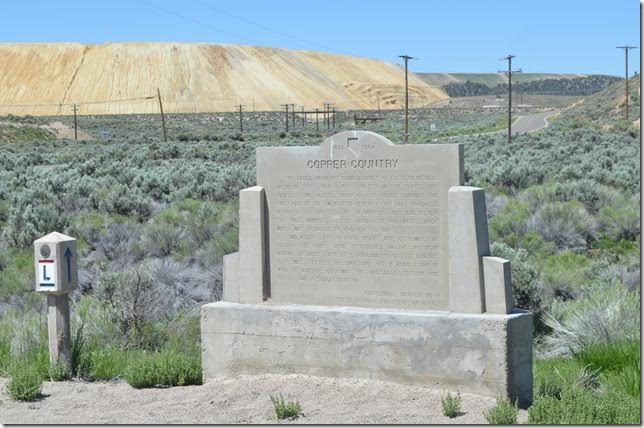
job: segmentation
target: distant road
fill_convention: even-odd
[[[553,111],[543,112],[520,117],[517,120],[512,127],[512,133],[516,134],[532,132],[547,126],[547,118],[557,113],[558,113],[558,109]]]
[[[548,125],[547,119],[555,114],[559,113],[559,110],[552,110],[545,112],[537,113],[519,117],[513,122],[512,129],[513,135],[531,132],[544,128]],[[477,136],[481,135],[503,133],[507,134],[507,129],[504,128],[499,130],[480,133],[469,134],[469,136]],[[435,138],[429,141],[452,139],[456,139],[461,137],[464,135],[454,135],[445,137]]]

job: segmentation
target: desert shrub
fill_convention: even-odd
[[[193,358],[173,352],[167,352],[149,353],[142,353],[139,358],[130,363],[126,371],[125,376],[126,381],[134,388],[146,388],[160,386],[171,386],[202,385],[202,372],[199,358]]]
[[[210,300],[211,278],[208,271],[197,264],[190,261],[180,262],[168,257],[161,259],[155,259],[150,262],[146,269],[150,274],[155,286],[160,289],[160,293],[167,302],[167,311],[171,312],[189,308],[193,308]]]
[[[621,283],[614,283],[607,287],[594,290],[581,299],[564,303],[556,303],[544,314],[544,323],[553,330],[543,341],[545,356],[570,355],[594,343],[607,344],[629,340],[635,340],[639,338],[640,304],[639,291],[629,292]]]
[[[460,394],[452,396],[449,391],[445,397],[441,398],[442,408],[443,415],[450,418],[453,418],[457,416],[461,413],[461,398]]]
[[[603,207],[611,205],[618,196],[619,192],[607,186],[600,184],[593,180],[587,179],[551,182],[542,185],[530,187],[520,194],[520,199],[526,202],[533,209],[540,207],[548,203],[572,201],[578,201],[591,213],[596,213]]]
[[[299,417],[301,413],[301,406],[298,401],[285,401],[282,395],[272,396],[271,394],[270,398],[273,404],[276,416],[278,421],[285,419],[295,419]]]
[[[506,399],[497,399],[496,404],[484,412],[484,416],[489,424],[508,425],[517,423],[518,407]]]
[[[102,255],[103,255],[110,261],[124,261],[133,258],[132,245],[139,238],[141,229],[139,224],[131,221],[119,221],[117,220],[109,223],[100,236],[99,240],[94,244]]]
[[[156,257],[166,257],[180,250],[183,242],[181,229],[171,224],[164,223],[157,221],[153,221],[144,227],[142,234],[142,246],[149,255]]]
[[[151,213],[151,199],[145,195],[138,189],[129,187],[124,184],[118,184],[111,188],[101,200],[98,206],[100,210],[113,214],[127,215],[131,215],[143,220],[148,218]]]
[[[600,228],[600,233],[605,237],[614,241],[618,241],[623,239],[632,240],[640,234],[640,211],[639,202],[633,198],[627,199],[622,197],[618,202],[613,205],[604,207],[600,211],[598,216]]]
[[[167,313],[169,302],[161,294],[161,290],[154,286],[151,276],[147,273],[136,270],[130,270],[123,272],[102,273],[98,280],[96,295],[99,299],[107,303],[110,308],[111,321],[117,324],[128,343],[141,345],[145,343],[150,343],[149,339],[154,340],[149,324],[152,319]]]
[[[555,297],[565,300],[577,297],[580,292],[581,287],[585,280],[585,275],[591,263],[586,256],[582,254],[576,254],[570,251],[564,251],[548,257],[544,261],[541,276],[542,284],[553,293]]]
[[[64,217],[60,216],[58,210],[52,205],[45,202],[34,205],[24,202],[14,202],[9,212],[7,220],[1,236],[14,246],[20,248],[26,248],[30,247],[35,239],[52,231],[59,230],[64,230],[66,223]],[[20,199],[28,196],[20,194]]]
[[[640,424],[640,409],[639,400],[629,396],[612,392],[602,393],[579,387],[567,387],[561,393],[561,398],[546,395],[538,396],[528,411],[528,423],[535,424]]]
[[[11,377],[7,385],[7,392],[12,399],[22,401],[32,401],[38,398],[40,395],[42,388],[43,379],[40,373],[32,367],[28,365],[24,366],[18,367],[12,371]]]
[[[542,310],[542,294],[537,283],[538,273],[535,267],[530,264],[527,260],[528,255],[526,251],[522,249],[516,250],[502,243],[493,242],[491,246],[491,254],[498,257],[504,258],[510,261],[511,265],[512,290],[514,307],[531,310],[537,318]]]
[[[557,249],[568,249],[579,251],[585,249],[587,244],[587,240],[594,235],[595,227],[594,219],[590,216],[582,205],[577,202],[558,202],[546,204],[533,214],[528,223],[528,227],[541,235],[543,239],[554,243]]]
[[[49,378],[53,381],[60,381],[69,379],[71,377],[71,373],[69,363],[63,360],[55,362],[50,363],[49,370]]]
[[[511,246],[516,248],[520,239],[522,238],[526,231],[526,225],[530,215],[530,210],[528,205],[515,199],[511,199],[501,208],[496,215],[491,218],[489,223],[490,239],[494,241],[501,240]]]

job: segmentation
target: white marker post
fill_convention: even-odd
[[[51,362],[65,361],[69,365],[71,353],[70,317],[68,293],[77,287],[78,280],[77,263],[76,239],[57,232],[56,231],[34,241],[36,278],[35,285],[37,292],[47,295],[49,345],[50,357]]]

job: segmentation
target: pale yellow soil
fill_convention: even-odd
[[[156,97],[159,87],[166,112],[183,113],[235,110],[233,105],[243,103],[250,110],[254,104],[255,110],[280,110],[283,103],[293,103],[313,109],[328,101],[340,109],[355,108],[375,108],[380,97],[381,108],[400,106],[404,92],[404,69],[398,65],[378,60],[312,51],[299,51],[267,47],[197,43],[130,42],[87,45],[76,43],[0,43],[0,115],[10,113],[16,115],[72,115],[71,105],[58,105],[108,100],[119,100],[153,96],[153,99],[103,104],[85,104],[80,106],[79,114],[157,113],[159,109]],[[448,97],[441,89],[431,86],[411,73],[409,82],[411,95],[416,103],[427,103]],[[44,107],[29,107],[33,104],[52,104]]]
[[[242,376],[214,379],[201,386],[195,386],[137,390],[122,382],[45,382],[43,389],[43,399],[29,403],[12,401],[5,392],[7,379],[0,379],[0,423],[43,424],[124,424],[223,423],[227,424],[244,423],[260,424],[276,422],[269,395],[280,393],[287,399],[299,399],[304,414],[295,423],[329,424],[486,424],[482,412],[494,404],[495,399],[469,394],[462,394],[462,415],[452,419],[443,416],[441,410],[441,398],[446,391],[370,380],[326,378],[297,375],[262,375],[258,376]],[[526,420],[527,412],[520,410],[519,423]]]

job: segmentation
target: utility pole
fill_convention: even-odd
[[[303,104],[301,109],[302,121],[302,126],[304,129],[305,125],[305,111],[304,106]]]
[[[239,117],[240,133],[243,133],[243,108],[246,106],[241,104],[239,106],[238,104],[239,113]]]
[[[319,108],[317,108],[315,109],[316,127],[316,131],[319,131]]]
[[[295,123],[296,125],[295,118],[295,104],[291,104],[292,110],[291,109],[292,115],[292,126],[294,130],[295,128]]]
[[[405,63],[405,126],[404,139],[404,143],[408,143],[408,106],[409,102],[408,85],[408,61],[411,59],[418,59],[413,57],[406,55],[400,55],[399,57],[403,59]]]
[[[167,139],[166,126],[163,108],[162,101],[159,88],[157,88],[158,99],[162,123],[163,139],[164,142],[167,142]]]
[[[625,54],[625,104],[626,108],[625,109],[626,121],[630,120],[629,119],[629,102],[628,79],[628,51],[632,49],[638,49],[634,46],[618,46],[617,49],[623,49]]]
[[[74,122],[74,138],[76,142],[77,140],[77,105],[75,104],[73,104]]]
[[[332,107],[332,128],[335,129],[335,120],[336,108],[334,107]]]
[[[285,108],[285,118],[286,132],[288,132],[289,128],[288,121],[289,123],[289,104],[283,104],[282,106],[286,107]]]
[[[512,59],[516,56],[511,54],[499,60],[508,60],[508,71],[505,73],[508,78],[508,143],[511,143],[512,133],[511,128],[512,130],[512,73],[520,73],[523,71],[520,69],[512,71]]]
[[[327,112],[329,104],[328,102],[324,102],[323,105],[324,109],[323,112],[324,126],[327,126],[327,130],[328,128],[327,124],[328,118]]]

